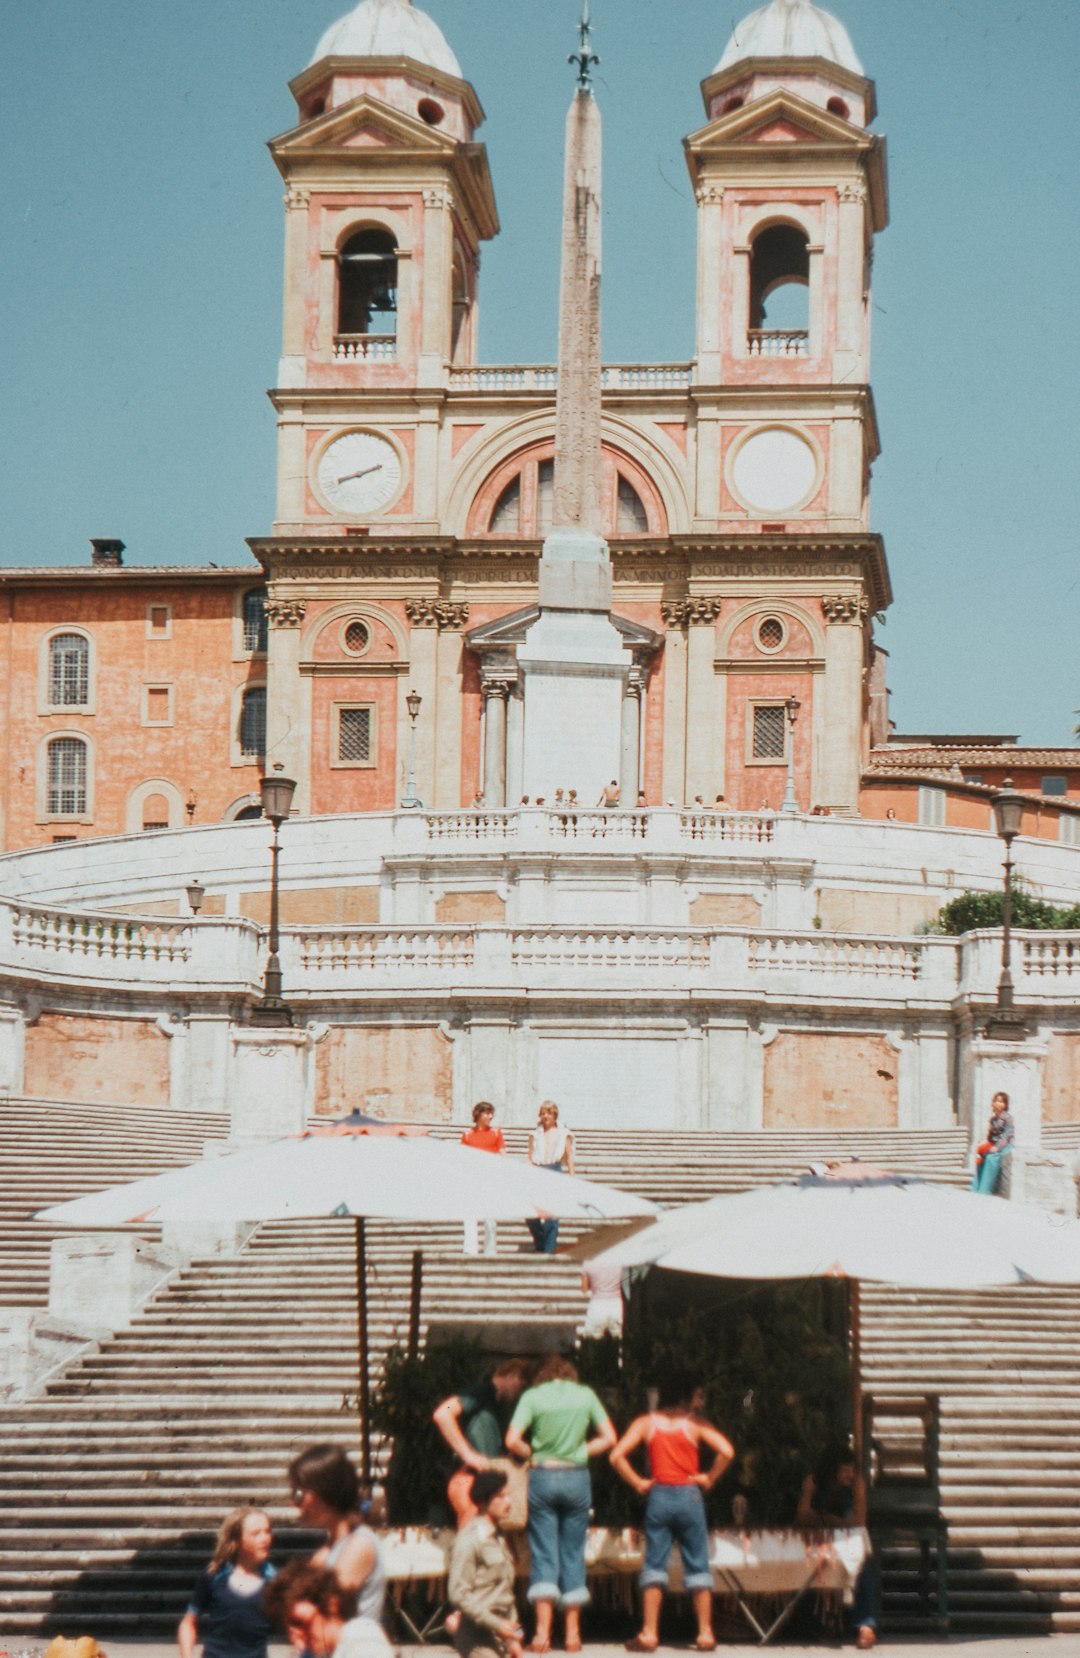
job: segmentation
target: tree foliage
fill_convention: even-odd
[[[979,893],[966,891],[943,907],[933,930],[953,937],[975,930],[1002,927],[1004,895],[1001,891]],[[1067,930],[1080,928],[1080,904],[1067,908],[1058,907],[1036,898],[1021,888],[1014,888],[1012,895],[1012,925],[1019,929]]]

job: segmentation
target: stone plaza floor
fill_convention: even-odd
[[[1080,1658],[1080,1632],[1045,1636],[990,1637],[959,1635],[945,1640],[935,1637],[884,1637],[878,1648],[891,1658],[927,1658],[932,1651],[944,1648],[965,1658],[1064,1658]],[[110,1658],[176,1658],[176,1643],[117,1639],[102,1644]],[[852,1644],[786,1642],[780,1640],[768,1649],[777,1654],[823,1655],[854,1652]],[[40,1658],[49,1642],[40,1640],[28,1641],[0,1637],[0,1658]],[[454,1650],[444,1643],[425,1647],[399,1646],[400,1658],[448,1657]],[[623,1645],[586,1644],[582,1658],[625,1658]],[[749,1658],[761,1649],[755,1645],[723,1642],[717,1652],[730,1658]],[[661,1658],[690,1651],[686,1644],[658,1648]],[[289,1647],[275,1644],[270,1648],[271,1658],[292,1658]],[[558,1658],[558,1650],[553,1648],[553,1658]]]

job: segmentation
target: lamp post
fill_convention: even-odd
[[[405,791],[400,803],[402,809],[418,809],[423,805],[417,794],[416,771],[416,722],[422,703],[422,696],[412,689],[407,695],[405,701],[410,720],[407,775]]]
[[[296,785],[295,780],[284,776],[281,763],[276,763],[272,775],[261,778],[260,787],[262,810],[273,826],[270,914],[267,963],[265,967],[263,996],[252,1004],[249,1017],[252,1024],[260,1026],[290,1026],[293,1022],[292,1012],[281,996],[282,977],[279,956],[279,888],[278,869],[280,824],[288,817]]]
[[[781,812],[795,814],[799,809],[794,786],[794,739],[796,722],[801,703],[792,695],[785,700],[784,708],[787,724],[787,771],[785,792],[781,805]]]
[[[1012,788],[1012,778],[1006,778],[1002,789],[991,798],[997,833],[1005,844],[1004,883],[1002,926],[1002,966],[998,989],[996,1010],[987,1023],[984,1033],[988,1039],[1002,1041],[1022,1041],[1028,1033],[1025,1023],[1014,1009],[1014,990],[1011,971],[1012,877],[1011,845],[1021,828],[1025,801],[1023,796]]]
[[[197,916],[201,910],[205,895],[205,888],[196,877],[185,889],[191,913]]]

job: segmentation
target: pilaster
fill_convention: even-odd
[[[814,782],[815,801],[833,811],[856,812],[858,808],[862,753],[864,633],[867,600],[857,595],[826,597],[822,602],[826,623],[820,775]]]
[[[307,607],[303,600],[276,596],[272,585],[266,607],[268,627],[267,680],[267,765],[280,761],[297,783],[295,810],[302,815],[310,809],[311,777],[310,722],[305,683],[301,678],[302,626]]]

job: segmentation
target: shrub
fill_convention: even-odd
[[[958,936],[974,930],[1001,927],[1003,923],[1004,894],[1000,891],[983,893],[966,891],[943,907],[934,930],[953,936]],[[1080,928],[1080,904],[1067,909],[1055,906],[1034,897],[1022,888],[1016,888],[1012,895],[1012,925],[1019,929],[1048,929],[1055,930]]]

